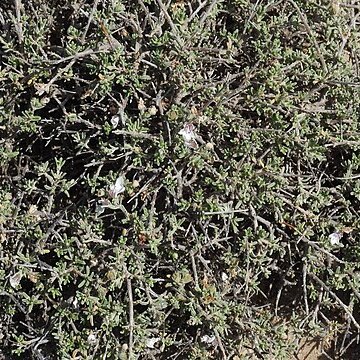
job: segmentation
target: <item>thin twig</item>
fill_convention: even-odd
[[[190,254],[192,266],[194,276],[194,280],[196,288],[199,289],[199,283],[197,271],[195,257],[194,258],[194,253],[192,252],[190,252]]]
[[[323,288],[330,294],[337,303],[346,313],[350,318],[358,330],[360,330],[360,326],[354,317],[348,306],[342,302],[340,298],[320,279],[314,274],[310,273],[309,272],[309,276],[314,280]]]
[[[98,49],[94,50],[92,49],[87,49],[83,51],[81,51],[73,55],[67,56],[62,58],[58,60],[53,60],[47,62],[53,65],[57,65],[70,60],[77,59],[81,59],[87,56],[106,52],[106,51],[110,50],[110,45],[106,44],[105,45],[101,45]]]
[[[351,35],[352,29],[353,31],[355,30],[356,32],[356,22],[358,18],[360,15],[360,13],[357,13],[352,19],[350,25],[349,24],[349,29],[347,35],[343,37],[342,43],[338,51],[337,56],[338,57],[340,57],[345,48],[346,44],[348,41]]]
[[[157,138],[156,136],[144,133],[132,131],[120,130],[114,130],[113,133],[119,135],[127,135],[136,138],[142,138],[152,140],[156,140]]]
[[[211,4],[209,6],[205,13],[201,16],[201,18],[199,22],[202,26],[203,24],[208,17],[215,6],[220,1],[218,0],[213,0]]]
[[[316,218],[316,215],[310,211],[304,209],[299,206],[296,205],[284,196],[284,195],[277,192],[275,192],[273,194],[281,198],[283,202],[289,205],[300,212],[304,215],[310,219],[312,219]],[[300,174],[294,174],[294,176],[304,177]],[[278,174],[281,176],[283,176],[283,174]]]
[[[16,305],[20,310],[22,313],[27,314],[27,312],[24,308],[16,298],[15,296],[11,294],[6,291],[1,291],[0,294],[0,296],[6,296],[10,298]]]
[[[58,78],[69,70],[75,63],[77,59],[77,58],[74,57],[64,68],[60,69],[50,81],[46,84],[39,86],[37,90],[37,94],[40,96],[44,93],[49,93],[50,91],[50,87],[55,83]]]
[[[182,25],[182,29],[188,28],[187,27],[190,22],[191,22],[204,6],[206,6],[207,2],[206,0],[202,2],[201,2],[195,11],[193,11],[191,15],[186,19]]]
[[[180,45],[182,48],[183,44],[183,40],[180,38],[178,30],[172,20],[167,10],[167,9],[163,3],[162,0],[156,0],[168,23],[171,28],[172,32],[172,34],[175,38],[179,46]]]
[[[244,26],[243,34],[246,34],[247,29],[254,16],[256,12],[256,10],[259,4],[260,0],[257,0],[253,7],[249,17],[247,19]]]
[[[227,354],[226,353],[224,346],[223,346],[221,338],[218,331],[215,329],[213,330],[217,340],[217,342],[219,346],[223,356],[223,360],[227,360],[228,358]]]
[[[134,340],[133,332],[134,328],[134,307],[132,290],[132,286],[130,274],[126,269],[127,287],[128,296],[129,304],[129,337],[128,358],[132,359],[133,346]]]
[[[145,185],[141,187],[139,191],[130,198],[127,202],[128,204],[143,192],[148,188],[151,183],[155,180],[158,175],[156,174],[149,179]]]
[[[91,23],[93,21],[93,17],[95,12],[96,11],[99,0],[95,0],[89,16],[88,21],[83,34],[81,39],[83,43],[84,42],[88,31]]]
[[[309,309],[307,297],[307,266],[306,262],[304,262],[302,270],[303,274],[303,284],[304,299],[306,315],[309,315]]]
[[[292,0],[288,0],[293,6],[298,13],[304,25],[309,37],[313,43],[313,45],[314,45],[320,61],[324,72],[328,74],[328,69],[320,48],[314,35],[310,27],[306,16],[301,10],[297,4]]]
[[[217,211],[207,212],[203,212],[203,215],[222,215],[238,213],[244,214],[248,215],[248,211],[247,210],[239,209],[233,209],[229,210]]]
[[[14,0],[15,4],[16,20],[15,27],[18,38],[20,44],[23,44],[23,33],[21,19],[21,9],[22,7],[21,0]]]
[[[256,233],[258,229],[258,217],[254,208],[250,203],[249,207],[250,211],[250,214],[253,218],[254,228],[254,232]]]
[[[326,250],[314,242],[310,240],[308,240],[305,236],[301,236],[299,240],[300,241],[302,241],[308,244],[316,250],[321,252],[328,256],[330,258],[334,260],[339,263],[343,264],[347,264],[347,262],[342,260],[341,260],[334,255],[330,252]]]

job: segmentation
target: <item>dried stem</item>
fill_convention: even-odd
[[[329,294],[345,312],[349,317],[358,330],[360,330],[360,326],[354,317],[351,311],[347,305],[343,303],[341,299],[321,280],[315,274],[309,273],[308,275],[320,285],[323,289],[329,293]]]
[[[315,36],[312,31],[310,27],[306,16],[301,10],[297,4],[292,0],[288,0],[293,6],[298,13],[304,25],[309,37],[313,43],[313,45],[314,45],[320,61],[324,72],[328,74],[328,71],[327,66],[318,43]]]
[[[130,274],[126,269],[127,290],[128,294],[129,306],[128,312],[129,310],[129,339],[128,358],[132,360],[133,351],[134,335],[133,337],[134,325],[134,305],[133,301],[132,284]]]

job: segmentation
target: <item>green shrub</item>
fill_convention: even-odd
[[[356,25],[358,7],[335,1],[253,1],[247,0],[196,2],[149,0],[127,1],[30,1],[2,3],[0,129],[1,135],[0,242],[1,355],[6,358],[62,359],[220,359],[290,359],[304,335],[331,339],[332,356],[344,357],[355,353],[359,328],[359,209],[360,196],[358,34]]]

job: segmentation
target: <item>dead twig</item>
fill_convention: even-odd
[[[228,358],[228,357],[225,350],[224,345],[223,346],[222,341],[218,331],[215,329],[214,328],[214,333],[216,337],[218,345],[219,345],[223,358],[223,360],[227,360]]]
[[[165,17],[165,18],[169,25],[172,31],[172,35],[173,35],[176,41],[180,47],[183,47],[183,40],[180,38],[178,29],[177,29],[168,12],[166,7],[161,0],[156,0],[157,3],[159,7],[163,13]]]
[[[199,283],[197,270],[196,263],[194,255],[194,252],[191,252],[190,255],[191,261],[194,277],[194,282],[197,289],[199,289]]]
[[[303,283],[302,283],[304,295],[304,299],[306,315],[309,315],[309,309],[307,297],[307,266],[306,259],[303,265],[302,271],[303,275]]]
[[[341,56],[350,37],[352,31],[356,31],[356,22],[360,15],[360,13],[357,13],[351,20],[351,24],[350,22],[349,28],[346,35],[343,37],[342,44],[341,44],[337,54],[337,58]]]
[[[201,17],[199,22],[202,26],[206,20],[211,13],[213,9],[217,4],[220,1],[218,0],[213,0],[211,4],[209,6],[205,13],[201,16]]]
[[[351,311],[347,305],[343,303],[341,299],[326,285],[323,281],[314,274],[310,273],[308,275],[320,285],[324,290],[328,292],[328,293],[337,303],[345,312],[349,317],[357,329],[360,330],[360,326],[354,317]]]
[[[217,211],[207,212],[203,212],[203,215],[223,215],[232,214],[236,213],[247,214],[247,210],[239,209],[232,209],[230,210]]]
[[[22,313],[27,314],[27,311],[25,309],[16,298],[15,296],[11,294],[6,291],[1,291],[0,294],[0,296],[6,296],[10,298],[16,305]]]
[[[287,0],[290,2],[297,12],[304,25],[310,39],[315,47],[317,53],[322,66],[324,72],[328,74],[328,69],[325,61],[318,43],[314,34],[310,27],[306,16],[301,10],[294,0]]]
[[[23,43],[23,32],[21,18],[21,13],[22,5],[21,0],[14,0],[15,4],[16,21],[14,25],[18,38],[20,45],[24,44]]]
[[[136,138],[142,138],[151,140],[155,140],[158,139],[156,136],[144,133],[131,131],[121,130],[116,130],[112,133],[119,135],[125,135],[130,136]]]
[[[207,2],[206,0],[202,2],[199,5],[192,13],[184,22],[181,28],[184,29],[188,27],[188,25],[195,17],[200,11],[200,10],[206,6]]]
[[[307,239],[305,236],[301,236],[299,240],[297,241],[302,241],[308,244],[316,250],[323,253],[324,254],[330,258],[334,260],[339,263],[343,264],[347,264],[347,262],[342,260],[341,260],[334,255],[330,252],[326,250],[320,246],[316,243],[312,241]]]
[[[88,21],[82,36],[81,41],[84,42],[86,38],[86,36],[92,21],[93,21],[94,14],[97,8],[97,7],[99,0],[95,0],[89,16]]]
[[[128,308],[129,314],[129,337],[128,358],[132,360],[133,351],[134,337],[133,333],[134,329],[134,307],[133,298],[132,287],[131,276],[129,272],[125,269],[127,285],[128,298],[129,302],[129,310]]]

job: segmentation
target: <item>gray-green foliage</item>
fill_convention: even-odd
[[[189,358],[194,359],[245,358],[290,359],[303,332],[333,339],[335,352],[339,357],[358,333],[360,247],[358,241],[360,187],[359,170],[359,107],[357,7],[334,1],[173,1],[166,3],[159,0],[80,2],[35,1],[2,3],[0,127],[1,137],[0,244],[1,355],[45,359]],[[190,150],[179,133],[186,123],[194,124],[199,148]],[[122,175],[125,189],[113,198],[109,190]],[[332,244],[328,237],[337,231],[342,237],[339,244]]]

